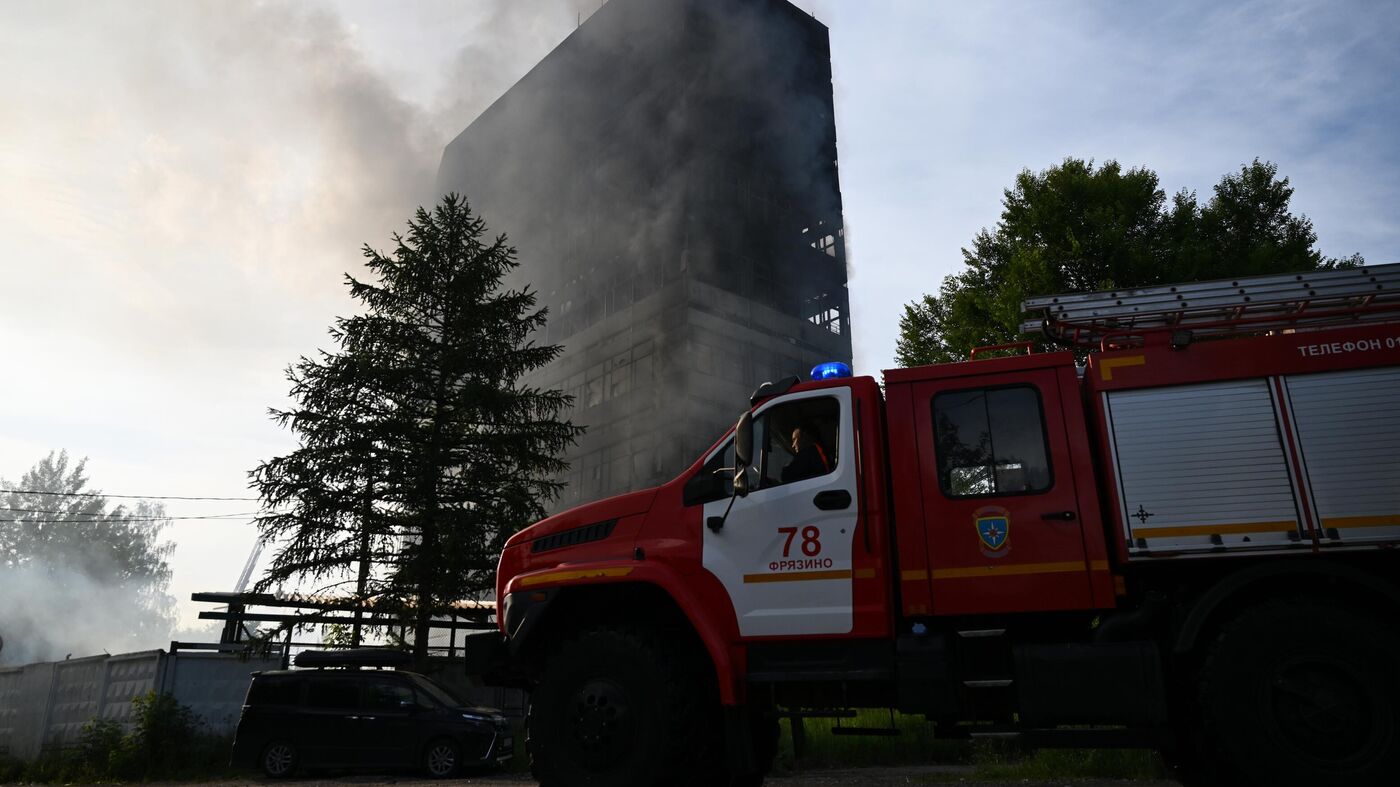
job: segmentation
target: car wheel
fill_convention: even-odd
[[[262,769],[269,778],[287,778],[295,772],[297,765],[297,753],[294,746],[286,741],[279,740],[269,743],[264,749],[261,760]]]
[[[461,759],[459,747],[452,741],[445,739],[439,739],[430,743],[427,747],[424,754],[424,769],[430,777],[438,779],[451,777],[458,771]]]

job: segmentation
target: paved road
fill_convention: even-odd
[[[1163,781],[1089,780],[1022,781],[1008,782],[975,780],[971,768],[954,766],[921,766],[912,767],[871,768],[837,771],[817,771],[771,777],[764,783],[773,787],[904,787],[908,785],[963,785],[981,787],[1179,787],[1175,782]],[[536,783],[526,776],[494,775],[488,778],[475,778],[446,782],[407,777],[376,775],[362,775],[315,779],[311,778],[274,782],[257,780],[202,783],[197,787],[232,787],[246,785],[298,787],[356,787],[386,785],[397,787],[444,787],[448,785],[470,785],[474,787],[528,787]]]

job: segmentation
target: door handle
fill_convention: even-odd
[[[816,507],[822,510],[841,510],[849,507],[852,500],[851,494],[845,490],[826,490],[817,494],[813,501]]]
[[[1075,521],[1078,515],[1073,511],[1061,511],[1057,512],[1050,512],[1042,513],[1041,519],[1048,521]]]

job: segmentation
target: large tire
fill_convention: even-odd
[[[1190,757],[1192,783],[1266,787],[1365,787],[1394,784],[1400,763],[1400,638],[1393,623],[1343,608],[1305,601],[1279,602],[1253,607],[1224,626],[1202,668],[1199,705],[1201,715],[1200,758]]]
[[[771,769],[777,754],[780,735],[779,723],[776,716],[754,712],[750,723],[751,739],[755,770],[748,773],[730,775],[729,781],[730,787],[758,787],[762,785]]]
[[[659,635],[644,630],[600,628],[585,632],[558,647],[531,696],[531,711],[527,721],[527,744],[533,773],[543,787],[649,787],[683,784],[697,777],[696,761],[706,733],[702,723],[709,715],[704,707],[706,676],[695,672],[696,659],[687,657],[686,649]]]

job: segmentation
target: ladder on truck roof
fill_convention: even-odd
[[[1400,320],[1400,262],[1293,274],[1279,274],[1086,293],[1077,293],[1029,298],[1021,304],[1027,320],[1020,325],[1023,333],[1042,333],[1052,341],[1087,346],[1116,347],[1142,344],[1149,335],[1168,335],[1174,345],[1207,336],[1254,333],[1283,329],[1305,330],[1361,321]]]

